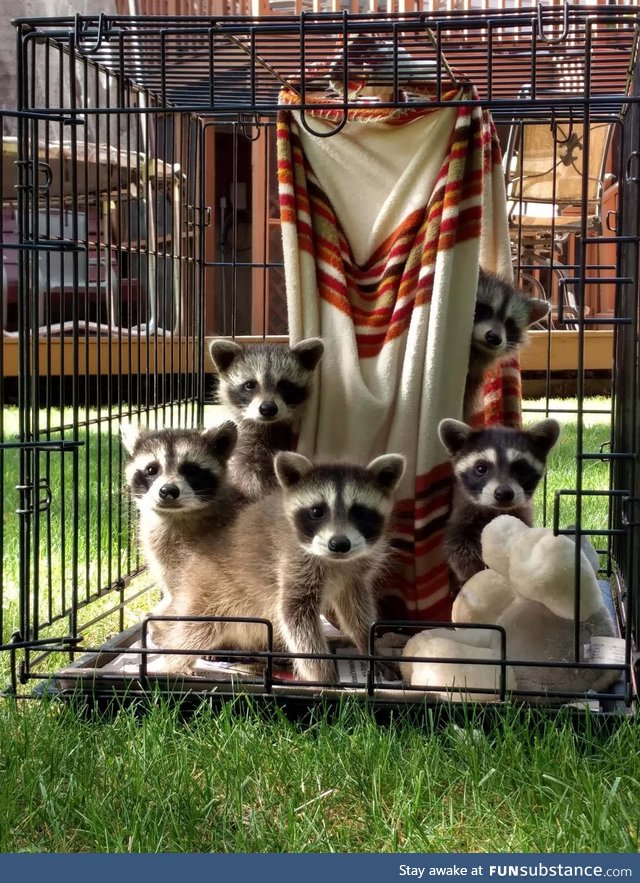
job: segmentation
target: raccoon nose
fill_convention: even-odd
[[[337,535],[332,537],[328,541],[328,547],[331,552],[339,553],[343,554],[351,550],[351,541],[344,535]]]
[[[276,403],[272,401],[265,401],[260,404],[259,409],[260,414],[265,417],[271,417],[275,416],[278,412],[278,407]]]
[[[499,346],[502,342],[502,336],[492,330],[486,331],[485,339],[487,343],[491,346]]]
[[[169,499],[174,500],[178,499],[180,495],[180,491],[177,485],[173,484],[166,484],[160,487],[158,492],[160,497],[164,500]]]
[[[498,486],[494,492],[494,497],[498,503],[505,503],[512,502],[515,496],[513,488],[509,486]]]

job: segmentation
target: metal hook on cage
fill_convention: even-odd
[[[443,52],[439,41],[439,37],[435,34],[432,28],[428,26],[426,16],[421,16],[421,23],[424,25],[427,37],[431,43],[433,48],[436,53],[436,57],[438,64],[438,72],[437,77],[441,84],[443,68],[447,77],[456,89],[462,84],[455,74]]]
[[[40,512],[44,512],[48,511],[51,505],[53,497],[53,493],[51,487],[46,479],[40,479],[39,486],[39,491],[37,503],[37,510]],[[44,491],[44,496],[42,495],[41,491]]]
[[[543,21],[543,9],[547,8],[540,2],[538,2],[537,9],[538,32],[541,40],[550,45],[556,45],[561,43],[567,38],[569,27],[569,8],[567,0],[563,1],[563,23],[561,35],[551,37],[545,33]]]
[[[634,509],[640,502],[640,498],[631,496],[624,496],[621,501],[621,522],[624,527],[636,527],[640,526],[640,521],[634,517]]]
[[[339,123],[329,131],[317,131],[307,123],[305,106],[306,102],[306,80],[305,76],[306,66],[305,31],[306,12],[300,13],[300,52],[301,84],[300,99],[301,103],[300,116],[300,124],[308,133],[317,137],[325,138],[335,135],[343,129],[348,120],[348,12],[345,8],[342,12],[343,77],[343,108],[342,117]]]
[[[53,175],[51,166],[49,163],[42,161],[37,162],[39,173],[43,175],[43,180],[38,185],[38,190],[44,192],[50,190],[53,182]]]
[[[627,184],[640,182],[640,174],[632,175],[632,165],[635,160],[640,160],[640,150],[637,149],[632,151],[627,158],[625,166],[625,183]]]
[[[599,452],[601,455],[600,459],[602,463],[611,462],[612,458],[607,456],[606,457],[605,449],[611,449],[611,441],[606,441],[601,443],[599,447]]]
[[[338,124],[329,131],[322,132],[316,130],[306,122],[306,113],[304,109],[301,109],[300,114],[300,122],[302,126],[308,133],[317,137],[324,138],[330,137],[336,134],[342,130],[348,121],[348,113],[345,106],[342,118]]]
[[[553,135],[556,144],[570,144],[574,139],[574,113],[573,108],[569,107],[568,110],[568,121],[564,123],[567,127],[567,131],[566,135],[562,137],[558,137],[558,127],[560,124],[557,120],[555,108],[551,112],[550,129]]]
[[[53,182],[53,176],[50,164],[44,161],[20,160],[16,160],[14,164],[18,173],[18,181],[15,185],[15,190],[31,190],[30,176],[34,167],[38,169],[38,174],[43,178],[37,182],[37,187],[38,191],[46,192],[50,189]],[[24,183],[25,179],[27,183]]]
[[[15,510],[17,515],[32,515],[37,511],[42,513],[49,510],[53,497],[52,490],[46,479],[42,478],[39,481],[37,486],[32,484],[16,485],[16,490],[19,491],[21,507]],[[44,491],[44,496],[41,496],[40,491]]]
[[[250,142],[256,142],[260,139],[261,133],[261,129],[258,112],[248,114],[241,112],[237,116],[238,125],[241,136]],[[253,137],[250,133],[252,129],[255,129],[257,134]]]
[[[75,16],[75,45],[78,52],[84,55],[90,55],[96,53],[100,48],[104,39],[105,29],[105,12],[100,12],[98,18],[98,24],[97,35],[93,44],[88,46],[83,46],[83,17],[77,12]]]

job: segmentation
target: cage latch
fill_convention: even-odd
[[[107,20],[103,11],[98,14],[97,30],[90,23],[91,19],[96,17],[84,17],[80,14],[76,12],[74,24],[74,37],[76,49],[80,54],[89,55],[97,53],[101,48],[104,40],[109,42],[109,38],[122,32],[120,28],[114,26]],[[87,38],[91,37],[91,41]]]
[[[18,181],[15,186],[17,190],[26,190],[30,191],[34,188],[30,180],[33,173],[33,169],[37,167],[39,176],[41,176],[36,185],[38,191],[46,192],[50,189],[53,179],[53,175],[51,166],[48,162],[41,160],[36,161],[28,160],[17,160],[13,163],[16,167],[18,177]]]
[[[638,504],[640,504],[640,498],[628,496],[623,498],[621,509],[621,516],[622,524],[627,527],[635,527],[640,526],[640,520],[634,519],[634,507]]]
[[[563,4],[563,13],[562,30],[559,34],[552,36],[545,31],[544,19],[543,14],[545,8],[541,2],[538,2],[537,7],[538,32],[541,40],[547,44],[554,45],[562,43],[567,37],[569,29],[569,4],[565,1]]]
[[[638,162],[640,159],[640,150],[636,149],[630,153],[627,159],[625,167],[625,177],[624,179],[626,184],[636,183],[640,183],[640,175],[637,174],[633,175],[633,166],[634,162]]]
[[[20,515],[30,515],[36,512],[44,512],[49,510],[52,500],[52,490],[46,479],[40,479],[36,485],[33,484],[15,485],[20,495],[20,507],[15,512]]]

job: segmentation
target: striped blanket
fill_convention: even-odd
[[[454,105],[419,109],[409,104],[392,111],[371,106],[351,111],[341,132],[325,137],[343,117],[343,107],[306,111],[303,126],[295,92],[283,91],[281,99],[291,105],[278,119],[278,182],[291,341],[321,335],[326,345],[319,378],[299,440],[299,449],[310,456],[346,458],[364,462],[384,452],[403,452],[409,465],[401,487],[394,520],[395,565],[384,578],[382,610],[387,616],[448,620],[450,612],[449,576],[442,552],[442,532],[449,506],[451,471],[436,431],[439,420],[461,415],[473,317],[478,265],[511,276],[504,184],[497,138],[489,113],[464,101],[477,98],[472,86],[464,85],[442,97],[461,100]],[[511,362],[486,382],[484,415],[477,422],[520,423],[519,369]]]

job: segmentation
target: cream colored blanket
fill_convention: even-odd
[[[393,536],[397,562],[383,583],[387,615],[448,620],[450,609],[448,573],[441,550],[442,530],[449,506],[450,468],[436,431],[442,417],[461,417],[479,264],[508,276],[511,272],[504,186],[499,147],[489,113],[464,101],[476,97],[472,87],[466,86],[443,97],[460,101],[449,107],[353,110],[341,132],[322,138],[302,127],[294,93],[282,93],[293,109],[281,114],[278,125],[278,176],[291,341],[320,335],[327,348],[299,442],[299,450],[313,457],[352,459],[363,463],[384,452],[403,452],[409,467],[399,492]],[[519,423],[519,370],[507,365],[487,386],[485,422]],[[322,135],[332,131],[343,110],[305,111],[305,124]]]

